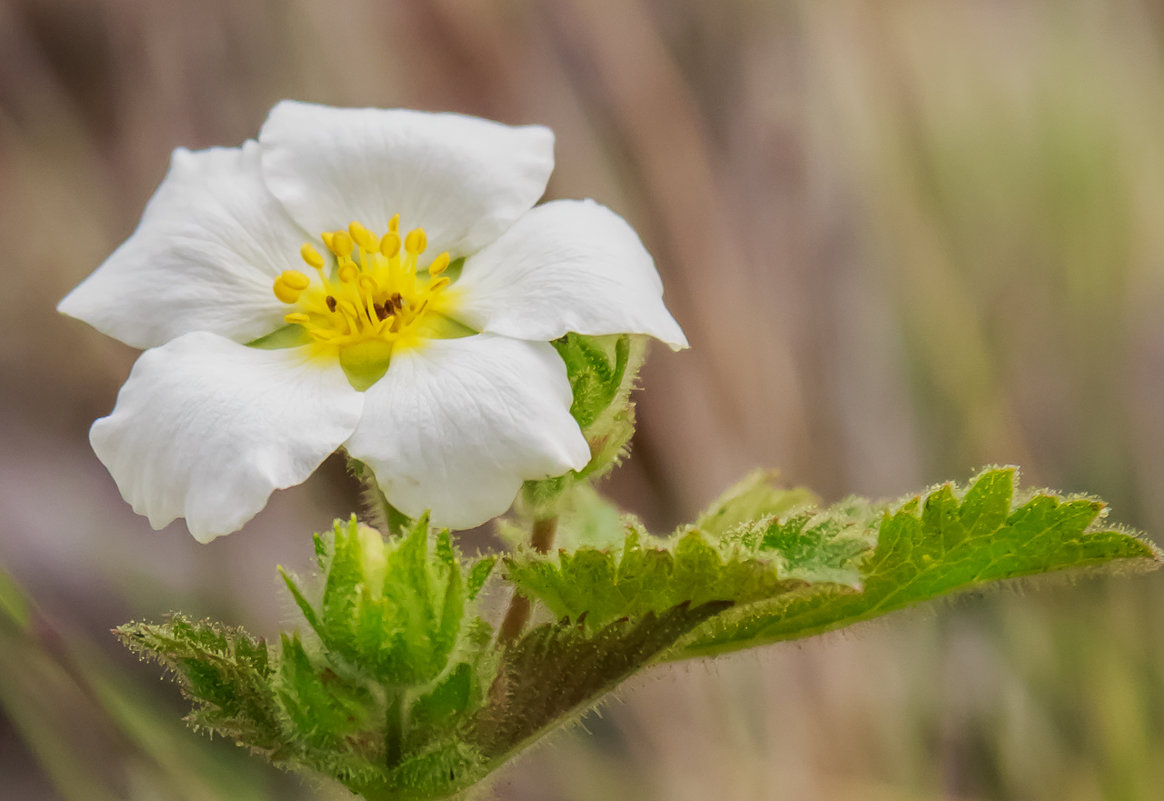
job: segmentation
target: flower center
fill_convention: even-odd
[[[305,263],[314,269],[314,277],[297,270],[285,270],[274,281],[273,292],[279,300],[296,308],[283,318],[287,323],[301,326],[320,348],[337,354],[353,385],[362,390],[381,378],[394,348],[415,346],[423,339],[468,333],[446,316],[454,304],[453,293],[447,292],[452,280],[445,274],[451,259],[446,251],[422,265],[422,256],[427,248],[427,236],[423,228],[415,228],[401,238],[398,214],[389,223],[387,233],[379,237],[354,220],[346,231],[323,232],[321,239],[334,258],[333,267],[310,242],[303,245],[300,252]]]

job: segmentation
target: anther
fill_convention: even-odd
[[[326,295],[325,302],[329,311],[335,313],[337,306],[337,301],[335,297],[331,295]]]
[[[354,247],[353,240],[346,231],[337,231],[333,233],[329,247],[337,256],[344,257],[349,257],[353,251]]]
[[[276,297],[281,301],[288,304],[294,303],[299,299],[300,292],[290,289],[281,279],[277,279],[274,284],[273,291]]]
[[[307,288],[310,284],[310,279],[304,274],[296,270],[288,270],[281,273],[279,277],[286,285],[295,290],[301,291]]]
[[[382,321],[391,315],[390,310],[383,305],[374,302],[373,308],[378,320]]]
[[[375,249],[377,245],[375,237],[358,221],[352,221],[348,228],[351,237],[360,248],[365,251],[371,251]]]
[[[359,275],[359,268],[351,262],[347,262],[340,266],[338,273],[339,280],[345,283],[354,283],[357,279]]]
[[[397,212],[390,220],[388,224],[388,231],[391,233],[397,233],[399,228],[400,215]]]
[[[442,276],[431,283],[428,288],[430,292],[436,292],[443,289],[451,283],[451,279],[447,276]]]
[[[295,313],[291,313],[284,316],[284,321],[291,324],[305,324],[310,322],[310,317],[306,314],[297,312]]]
[[[434,276],[439,275],[446,270],[450,262],[450,257],[448,252],[443,252],[435,259],[429,267],[429,273]]]
[[[389,232],[382,238],[379,248],[381,254],[390,259],[396,256],[400,249],[401,245],[401,241],[399,235],[393,232]]]
[[[417,255],[423,252],[427,246],[427,236],[423,228],[416,228],[409,232],[405,239],[404,245],[406,252],[412,255]]]
[[[360,288],[369,295],[375,292],[378,286],[375,280],[371,277],[367,275],[359,275],[358,282]]]
[[[316,269],[321,269],[325,266],[323,258],[313,246],[308,243],[304,243],[300,251],[302,259],[310,266]]]
[[[273,286],[274,293],[279,300],[285,303],[293,303],[297,301],[303,290],[309,286],[310,282],[307,276],[298,271],[288,270],[281,273],[276,279]]]

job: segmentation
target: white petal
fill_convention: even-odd
[[[365,413],[347,446],[350,455],[371,465],[389,501],[411,517],[430,509],[434,525],[460,529],[473,527],[507,511],[524,480],[553,476],[584,467],[590,457],[589,448],[569,410],[572,398],[564,364],[551,346],[484,334],[459,339],[429,340],[417,349],[394,355],[386,375],[366,392]]]
[[[175,149],[169,171],[147,206],[137,230],[101,266],[61,302],[58,310],[91,324],[100,331],[138,348],[154,347],[191,331],[210,331],[244,343],[280,327],[286,308],[272,293],[273,280],[282,270],[303,268],[298,249],[306,238],[260,180],[258,144],[250,141],[241,148],[218,148],[196,152]]]
[[[334,361],[309,360],[303,349],[263,350],[242,346],[213,334],[191,333],[142,354],[121,390],[113,414],[94,422],[90,436],[93,449],[112,474],[124,498],[157,529],[183,516],[192,534],[202,543],[238,529],[262,508],[273,490],[302,483],[355,429],[364,402]]]
[[[456,258],[472,252],[495,238],[536,202],[544,191],[553,166],[553,134],[542,126],[511,127],[490,121],[449,113],[428,113],[408,110],[342,109],[285,100],[274,107],[260,133],[264,179],[300,224],[313,233],[346,228],[355,219],[374,231],[384,231],[391,216],[400,213],[402,230],[424,227],[432,256],[447,250]]]
[[[614,212],[591,201],[554,201],[532,209],[495,241],[467,259],[456,287],[463,300],[457,311],[457,319],[475,329],[523,339],[547,341],[571,332],[592,335],[630,333],[651,335],[678,349],[688,346],[684,334],[663,304],[661,283],[653,261],[632,228]]]

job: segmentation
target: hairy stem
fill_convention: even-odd
[[[389,699],[386,718],[386,761],[389,766],[395,766],[401,762],[403,749],[404,718],[404,691],[394,689]]]
[[[531,611],[531,603],[527,597],[515,591],[499,631],[499,641],[503,644],[514,640],[522,631],[528,621]],[[549,553],[553,546],[558,520],[557,515],[535,520],[532,529],[530,542],[533,548],[540,553]]]

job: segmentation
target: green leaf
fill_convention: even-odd
[[[411,708],[409,722],[410,734],[415,741],[414,746],[422,745],[433,738],[433,733],[445,729],[451,729],[451,724],[468,710],[473,700],[474,692],[474,679],[472,666],[467,663],[459,663],[433,690],[418,698]]]
[[[1162,552],[1151,543],[1133,533],[1094,526],[1105,505],[1096,499],[1077,497],[1067,498],[1043,491],[1016,496],[1014,468],[984,470],[964,492],[949,483],[884,509],[879,516],[877,546],[860,567],[865,591],[847,594],[832,586],[811,587],[790,595],[737,608],[695,631],[671,656],[681,658],[722,653],[761,644],[809,636],[851,624],[945,594],[979,588],[990,582],[1063,570],[1106,566],[1147,569],[1159,566]],[[868,508],[857,505],[855,518],[868,514]]]
[[[738,537],[732,541],[713,542],[695,530],[680,533],[667,540],[659,540],[631,526],[620,550],[584,547],[547,556],[525,551],[504,560],[510,577],[519,592],[542,601],[556,617],[585,622],[589,628],[601,627],[616,619],[662,612],[684,603],[699,605],[713,601],[744,603],[776,597],[792,591],[811,581],[845,579],[847,583],[855,583],[855,570],[843,571],[855,554],[871,546],[865,538],[855,547],[845,539],[846,548],[821,551],[819,565],[802,556],[795,575],[788,565],[795,563],[758,537]],[[818,541],[845,528],[838,523],[830,528],[820,524]]]
[[[189,719],[193,725],[214,730],[244,742],[256,750],[275,751],[285,744],[279,722],[278,706],[271,685],[271,664],[266,643],[240,630],[205,621],[196,622],[182,615],[174,615],[161,624],[131,623],[117,628],[114,633],[129,649],[163,665],[176,677],[185,695],[196,703]]]
[[[861,590],[863,577],[860,567],[862,558],[876,546],[880,509],[859,498],[853,498],[823,510],[804,509],[785,518],[765,517],[757,521],[736,526],[731,533],[723,537],[722,543],[736,543],[773,564],[777,573],[785,579],[798,579],[811,583],[832,583]]]
[[[471,564],[466,581],[465,591],[467,599],[471,601],[475,599],[492,573],[498,559],[497,555],[489,555],[478,558]]]
[[[763,518],[783,516],[798,508],[813,506],[817,503],[816,495],[804,488],[780,488],[775,482],[777,475],[775,471],[759,469],[754,471],[724,493],[699,517],[694,526],[701,531],[712,536],[722,536],[746,524],[752,524]]]
[[[371,801],[434,801],[464,791],[526,745],[584,712],[624,678],[657,662],[717,653],[823,632],[950,592],[976,588],[992,581],[1058,570],[1105,566],[1156,567],[1160,550],[1132,533],[1096,527],[1101,502],[1037,492],[1015,496],[1013,469],[984,470],[965,491],[947,484],[896,504],[874,504],[856,497],[820,510],[803,490],[780,490],[768,474],[755,474],[727,492],[693,525],[665,538],[651,537],[632,519],[617,520],[591,490],[576,485],[561,504],[566,546],[549,555],[526,550],[505,557],[503,573],[518,592],[543,604],[559,619],[513,637],[497,638],[491,624],[476,616],[475,599],[495,571],[496,556],[480,557],[463,568],[448,532],[432,533],[422,518],[388,539],[352,519],[315,541],[323,584],[316,599],[284,573],[286,584],[318,639],[284,636],[277,651],[240,631],[178,617],[161,625],[131,624],[119,632],[128,645],[170,667],[196,705],[190,720],[248,745],[283,767],[328,775]]]
[[[617,506],[602,496],[590,484],[578,483],[558,507],[558,522],[556,538],[559,548],[574,549],[584,546],[591,546],[599,548],[616,548],[622,544],[628,525],[637,525],[634,519],[621,513]]]
[[[658,613],[650,612],[635,620],[620,619],[595,632],[564,622],[544,625],[531,630],[504,651],[499,675],[490,690],[487,702],[465,730],[463,738],[489,760],[488,771],[500,764],[508,755],[555,726],[584,711],[610,689],[637,670],[649,664],[680,637],[731,604],[717,601],[700,605],[684,604]]]

